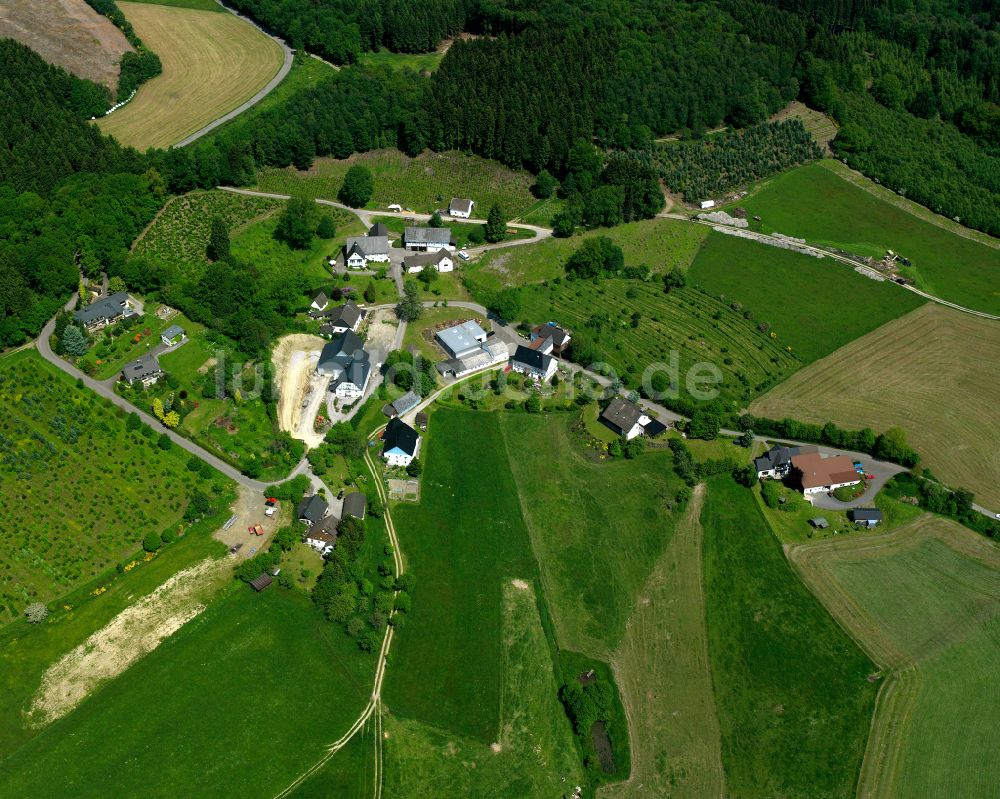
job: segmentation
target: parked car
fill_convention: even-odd
[[[465,261],[470,261],[470,255],[464,250],[459,250],[457,253],[458,257]]]
[[[230,548],[229,551],[230,554],[235,554],[242,548],[243,544],[241,543],[237,543]]]

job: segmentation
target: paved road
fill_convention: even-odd
[[[283,40],[266,32],[251,19],[224,5],[221,1],[217,0],[227,11],[252,25],[279,44],[284,54],[283,64],[273,78],[258,92],[239,106],[177,143],[174,147],[183,147],[193,142],[238,116],[268,95],[287,75],[291,68],[294,57],[294,53]]]

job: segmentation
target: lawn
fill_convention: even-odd
[[[667,795],[676,799],[700,799],[725,795],[719,726],[708,661],[704,592],[702,586],[702,530],[698,520],[706,491],[700,485],[653,568],[636,601],[625,634],[611,658],[631,722],[632,772],[630,780],[603,789],[601,796],[622,799]]]
[[[109,795],[155,797],[239,795],[269,797],[285,787],[349,727],[369,699],[373,658],[362,654],[337,626],[326,621],[304,593],[274,588],[258,595],[242,584],[233,584],[227,593],[134,666],[9,757],[0,770],[0,794],[11,796],[54,796],[101,797]],[[262,742],[266,744],[266,769],[260,760]]]
[[[238,106],[258,92],[280,69],[284,56],[279,45],[246,21],[232,14],[181,7],[124,2],[118,4],[141,40],[162,60],[163,72],[142,85],[131,103],[97,122],[102,132],[114,136],[120,143],[141,149],[171,146]]]
[[[409,323],[404,335],[403,346],[405,350],[416,348],[423,357],[434,362],[444,360],[447,356],[434,339],[435,331],[448,323],[457,323],[470,319],[474,320],[488,332],[492,329],[489,321],[465,308],[440,306],[432,308],[426,308],[416,322]]]
[[[569,430],[577,415],[564,413],[551,415],[501,414],[500,424],[552,617],[559,647],[606,660],[622,638],[638,596],[669,540],[681,512],[669,510],[681,485],[671,469],[672,458],[667,450],[650,451],[635,460],[616,459],[601,461],[585,458],[581,439]]]
[[[828,161],[805,166],[777,176],[754,195],[741,203],[751,215],[762,217],[761,229],[768,233],[775,231],[804,238],[812,243],[836,247],[860,254],[881,257],[890,248],[911,260],[914,266],[908,271],[922,289],[955,303],[994,314],[1000,314],[1000,245],[980,243],[980,237],[973,234],[961,235],[953,230],[965,231],[938,217],[925,218],[926,208],[913,213],[885,199],[874,189],[870,192],[839,174],[844,168],[836,162]]]
[[[709,658],[722,736],[722,758],[728,795],[744,797],[804,796],[853,798],[874,704],[875,686],[866,679],[877,670],[797,578],[755,504],[752,494],[725,475],[711,479],[701,521],[704,532],[704,586],[706,598]]]
[[[638,387],[647,368],[655,363],[683,397],[689,395],[688,372],[696,364],[713,364],[721,371],[720,393],[728,399],[742,401],[759,395],[802,365],[796,356],[782,348],[783,339],[772,339],[758,330],[757,325],[713,297],[687,286],[665,294],[659,281],[643,282],[610,278],[597,283],[587,280],[561,280],[522,289],[520,319],[533,324],[554,320],[572,330],[578,347],[581,340],[592,342],[596,360],[610,364],[628,387]],[[671,359],[677,357],[677,375],[671,375]],[[638,326],[632,326],[633,314],[638,314]]]
[[[566,794],[570,787],[584,783],[583,771],[573,738],[572,729],[557,696],[558,684],[532,584],[504,582],[500,590],[502,604],[499,715],[502,722],[492,748],[476,736],[456,736],[452,729],[444,730],[410,719],[387,718],[385,722],[385,788],[387,795],[417,799],[430,796],[506,797],[551,797]]]
[[[1000,766],[992,753],[991,733],[1000,714],[1000,696],[995,688],[994,670],[1000,654],[1000,561],[995,546],[950,520],[926,515],[886,536],[800,545],[789,554],[807,582],[834,615],[886,671],[858,792],[874,799],[902,796],[987,798],[1000,793]]]
[[[444,56],[444,52],[418,53],[414,54],[404,53],[395,53],[385,49],[381,49],[377,52],[367,52],[362,54],[359,61],[363,65],[376,67],[380,66],[388,66],[394,69],[402,69],[406,68],[421,72],[427,71],[432,72],[436,70]]]
[[[173,198],[167,203],[150,226],[133,245],[133,254],[151,261],[178,267],[185,277],[197,279],[207,264],[206,247],[208,243],[212,218],[217,216],[222,218],[229,228],[231,237],[237,236],[242,229],[254,221],[267,218],[282,208],[284,203],[279,200],[241,195],[219,190],[209,191],[196,191]]]
[[[503,589],[513,578],[533,582],[537,573],[526,528],[519,509],[517,489],[505,457],[502,433],[496,416],[440,408],[433,415],[424,445],[423,497],[419,505],[398,505],[392,510],[409,566],[416,578],[412,614],[394,643],[391,668],[387,672],[383,694],[388,709],[399,718],[413,720],[486,745],[495,742],[501,734],[501,714],[504,668]]]
[[[607,229],[601,229],[564,239],[550,238],[533,245],[515,247],[485,254],[468,267],[478,285],[490,290],[536,283],[564,275],[564,263],[580,246],[585,239],[597,236],[607,236],[622,248],[628,265],[646,264],[657,273],[670,271],[674,267],[685,269],[695,257],[708,232],[705,227],[670,219],[658,219],[630,223]]]
[[[842,348],[795,375],[751,405],[752,413],[777,418],[790,417],[820,423],[831,421],[852,429],[868,426],[879,431],[899,425],[922,456],[922,463],[948,484],[973,490],[984,504],[1000,510],[1000,449],[997,445],[995,408],[1000,401],[1000,374],[986,365],[1000,363],[1000,324],[929,303],[923,307]]]
[[[810,363],[924,303],[923,299],[891,283],[874,281],[860,275],[847,266],[831,259],[820,259],[712,231],[688,272],[689,282],[730,304],[737,303],[744,314],[750,313],[753,325],[766,322],[776,335],[777,344],[790,347],[793,353],[805,363]]]
[[[203,326],[193,322],[179,313],[167,319],[160,318],[156,313],[161,303],[147,302],[142,317],[133,317],[120,327],[116,325],[107,327],[95,335],[96,343],[84,360],[95,362],[94,376],[98,379],[105,379],[118,375],[125,364],[143,355],[162,344],[160,334],[171,325],[180,325],[189,337],[201,337]]]
[[[127,429],[123,412],[81,387],[30,349],[0,360],[0,443],[4,452],[0,469],[0,516],[4,519],[6,533],[0,540],[0,624],[21,615],[26,606],[35,601],[50,602],[97,578],[140,549],[144,534],[177,525],[195,488],[205,488],[205,478],[185,468],[190,457],[174,446],[165,451],[157,445],[157,433]],[[214,471],[210,479],[222,480]]]
[[[384,209],[393,202],[416,212],[430,213],[437,209],[446,209],[451,197],[471,198],[475,201],[474,216],[484,219],[492,205],[499,203],[508,219],[518,216],[537,202],[529,190],[535,179],[526,171],[514,171],[496,162],[453,151],[441,153],[427,152],[412,158],[396,150],[380,150],[355,155],[343,160],[318,158],[310,170],[301,173],[293,169],[263,169],[258,172],[256,188],[270,192],[295,195],[303,194],[335,200],[347,168],[356,164],[368,167],[374,175],[374,194],[367,208]]]

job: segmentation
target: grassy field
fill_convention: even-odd
[[[225,8],[213,0],[131,0],[131,2],[179,8],[217,12],[225,12]]]
[[[1000,247],[981,244],[974,236],[957,235],[945,219],[936,224],[894,204],[842,177],[838,162],[819,162],[777,176],[751,197],[741,202],[751,216],[758,215],[762,218],[761,229],[768,233],[775,231],[804,238],[812,243],[829,245],[860,254],[882,257],[889,248],[911,259],[913,266],[909,271],[924,290],[958,304],[1000,315]]]
[[[497,416],[441,409],[433,413],[427,438],[430,443],[424,455],[423,496],[419,506],[401,505],[394,510],[395,525],[406,532],[406,558],[416,580],[411,617],[393,646],[393,667],[388,671],[382,696],[389,710],[397,717],[411,719],[487,745],[500,737],[503,676],[503,587],[513,579],[533,581],[537,572],[517,498],[517,489],[505,459],[496,457],[505,447]]]
[[[585,457],[579,439],[568,430],[575,421],[574,413],[549,416],[503,414],[500,423],[552,616],[560,647],[605,660],[621,639],[638,596],[669,540],[678,518],[668,508],[681,484],[672,472],[669,452],[649,452],[634,460],[591,461]],[[551,479],[553,474],[566,475],[556,483]]]
[[[241,584],[233,584],[230,591],[118,678],[9,757],[0,768],[0,794],[11,796],[79,796],[209,797],[235,793],[255,797],[272,796],[321,755],[326,745],[343,733],[365,705],[370,689],[372,662],[334,625],[329,624],[303,593],[274,588],[258,596]],[[266,739],[266,769],[260,757]],[[280,669],[274,662],[280,652]]]
[[[831,421],[852,428],[869,426],[880,431],[897,425],[906,431],[909,441],[922,454],[922,463],[947,483],[972,489],[984,504],[1000,509],[1000,457],[995,432],[995,407],[1000,398],[1000,375],[984,365],[1000,362],[1000,324],[929,304],[846,346],[790,378],[750,406],[753,413],[777,418],[790,417],[821,423]]]
[[[106,379],[117,375],[125,364],[139,357],[162,343],[160,337],[164,330],[175,324],[183,327],[189,337],[200,336],[204,330],[203,326],[190,320],[182,314],[177,314],[167,319],[163,319],[156,315],[156,310],[161,307],[159,303],[151,302],[146,304],[142,318],[132,326],[125,329],[117,337],[111,334],[114,326],[107,327],[97,335],[95,345],[81,361],[92,360],[95,367],[94,376],[98,379]]]
[[[179,523],[193,489],[202,487],[205,479],[185,468],[189,457],[174,446],[168,452],[158,448],[156,437],[126,430],[124,414],[73,381],[30,350],[0,360],[0,441],[4,452],[0,472],[0,515],[5,521],[6,533],[0,540],[0,623],[12,620],[34,601],[50,602],[89,582],[138,550],[144,534],[161,531]]]
[[[529,190],[535,179],[525,171],[513,171],[499,163],[453,151],[441,153],[426,152],[413,159],[396,150],[382,150],[354,155],[344,160],[321,158],[307,171],[265,169],[258,172],[257,189],[284,194],[303,194],[335,200],[347,169],[356,163],[370,168],[374,177],[374,193],[368,208],[384,210],[388,204],[397,203],[416,212],[430,213],[436,209],[446,209],[451,197],[465,197],[475,200],[474,216],[483,219],[493,204],[500,204],[508,219],[524,213],[537,202]]]
[[[995,688],[994,669],[1000,655],[1000,556],[995,546],[953,522],[928,515],[888,535],[856,540],[842,540],[803,545],[791,549],[790,557],[815,593],[888,674],[880,694],[858,795],[878,799],[902,796],[987,798],[1000,793],[1000,767],[992,753],[991,734],[1000,711],[1000,697]]]
[[[388,66],[394,69],[408,68],[420,72],[432,72],[437,69],[444,55],[443,52],[420,53],[414,54],[396,53],[383,49],[377,52],[366,52],[361,55],[360,63],[369,66]]]
[[[897,286],[864,278],[845,265],[829,259],[819,259],[712,231],[688,272],[690,282],[717,296],[724,296],[726,304],[737,303],[752,314],[754,327],[759,322],[769,323],[781,347],[790,346],[795,355],[807,363],[829,354],[839,347],[922,304],[925,300]]]
[[[245,196],[222,191],[196,191],[171,199],[152,223],[133,245],[133,254],[156,262],[177,266],[186,277],[197,278],[207,263],[205,252],[208,243],[212,217],[221,217],[229,228],[231,237],[235,237],[250,223],[267,218],[283,207],[283,201],[265,198]]]
[[[726,795],[720,749],[720,733],[708,660],[701,564],[702,534],[699,518],[705,493],[703,486],[698,489],[638,596],[625,633],[611,658],[616,678],[631,720],[632,772],[630,780],[601,789],[600,796],[621,799],[657,796],[693,799]]]
[[[578,341],[584,337],[592,341],[600,359],[610,363],[629,387],[639,387],[644,371],[652,364],[669,364],[674,351],[679,359],[678,390],[686,396],[688,371],[694,364],[706,362],[718,366],[724,381],[718,386],[724,397],[742,401],[756,396],[801,366],[801,361],[782,347],[783,339],[772,340],[758,330],[755,324],[709,295],[687,286],[665,294],[660,283],[611,279],[598,282],[580,280],[531,286],[521,291],[522,306],[519,318],[534,324],[554,320],[572,330]],[[635,328],[630,319],[637,312],[640,316]]]
[[[607,236],[623,249],[627,265],[648,264],[655,272],[665,272],[675,267],[686,268],[695,257],[708,232],[706,227],[669,219],[658,219],[625,224],[614,228],[592,231],[566,239],[550,238],[529,247],[518,247],[486,254],[468,267],[477,284],[486,289],[497,289],[512,285],[517,286],[537,283],[564,275],[564,263],[580,246],[584,239],[596,236]]]
[[[123,144],[141,149],[173,145],[243,103],[257,92],[278,72],[284,56],[279,45],[247,22],[229,13],[139,3],[121,2],[120,8],[145,44],[159,56],[163,66],[163,73],[143,84],[130,104],[97,122],[103,132],[113,136]]]
[[[752,494],[727,476],[710,479],[701,522],[704,529],[704,582],[707,613],[708,649],[721,732],[727,795],[738,797],[806,796],[815,797],[853,797],[874,703],[875,686],[866,679],[876,668],[798,580],[756,506]]]
[[[409,719],[387,718],[385,726],[385,787],[387,795],[417,799],[430,796],[506,797],[553,797],[567,792],[568,787],[583,783],[583,771],[573,739],[571,726],[557,697],[558,684],[531,583],[502,584],[501,688],[499,699],[500,726],[493,747],[474,737],[455,735],[452,730],[443,730]]]

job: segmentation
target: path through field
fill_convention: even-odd
[[[285,54],[279,44],[246,21],[232,14],[139,3],[121,2],[120,7],[144,43],[160,57],[164,72],[142,85],[132,102],[97,122],[103,132],[112,135],[122,143],[141,149],[174,145],[245,102],[269,83],[283,67]]]

